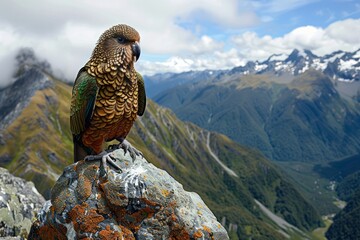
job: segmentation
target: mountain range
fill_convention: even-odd
[[[157,166],[167,171],[189,191],[197,192],[226,228],[232,239],[281,239],[286,237],[311,238],[310,231],[322,225],[322,221],[317,211],[290,182],[286,174],[256,150],[240,145],[223,135],[203,129],[191,123],[182,122],[171,110],[161,107],[149,99],[145,115],[137,120],[128,138],[133,145],[143,152],[147,159]],[[16,175],[32,181],[43,195],[48,198],[50,188],[61,173],[64,167],[70,164],[67,159],[72,159],[72,137],[69,125],[69,107],[71,95],[71,86],[57,79],[51,72],[51,67],[47,64],[39,64],[33,52],[23,51],[19,53],[26,61],[20,62],[15,76],[16,82],[0,90],[0,126],[0,164]]]
[[[279,60],[279,56],[273,56],[264,62],[250,62],[244,67],[239,67],[226,71],[206,72],[191,72],[179,74],[174,74],[174,78],[167,74],[165,79],[156,83],[160,86],[162,82],[171,82],[175,79],[183,79],[183,83],[166,89],[152,97],[158,103],[172,109],[179,118],[185,121],[190,121],[204,128],[222,133],[241,144],[261,150],[265,156],[271,159],[281,161],[325,161],[338,160],[358,153],[360,149],[360,106],[358,101],[359,97],[360,82],[358,78],[360,71],[359,62],[360,50],[353,53],[338,52],[319,58],[307,50],[302,54],[295,49],[285,60]],[[337,71],[330,74],[330,68]],[[145,78],[154,84],[151,78]],[[353,79],[344,80],[346,76]]]
[[[167,89],[187,83],[191,83],[208,79],[216,80],[221,79],[223,75],[231,75],[236,74],[240,75],[261,74],[269,74],[291,78],[300,74],[311,68],[322,72],[331,79],[338,81],[339,85],[339,90],[346,95],[352,97],[359,96],[360,76],[360,49],[354,52],[337,51],[323,56],[318,56],[314,54],[309,50],[300,51],[296,49],[289,55],[283,54],[274,54],[264,61],[249,61],[243,66],[238,66],[228,70],[215,70],[193,71],[178,73],[162,73],[151,76],[144,76],[147,82],[148,96],[153,97]],[[357,88],[350,87],[341,83],[351,83],[355,84]]]
[[[295,50],[289,55],[274,55],[262,62],[249,62],[245,65],[226,70],[159,74],[145,78],[150,88],[151,97],[158,103],[171,108],[180,119],[192,122],[204,128],[222,133],[239,143],[246,146],[258,149],[267,157],[275,161],[286,172],[293,177],[293,182],[324,215],[337,212],[329,201],[333,201],[336,196],[349,204],[335,216],[333,224],[326,235],[330,239],[357,239],[360,235],[357,229],[360,210],[358,206],[360,185],[359,176],[360,172],[359,163],[360,141],[360,83],[359,79],[360,69],[360,50],[351,53],[340,51],[320,57],[306,50],[302,51]],[[338,206],[345,205],[336,199]]]

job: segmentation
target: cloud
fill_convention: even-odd
[[[16,47],[12,46],[15,44],[13,44],[17,39],[16,33],[9,27],[5,25],[0,25],[0,54],[0,64],[1,68],[0,83],[0,88],[5,86],[9,83],[13,82],[13,76],[15,69],[15,61]]]
[[[15,56],[16,52],[12,51],[9,51],[5,54],[0,56],[1,75],[0,76],[0,88],[4,87],[14,81],[13,75],[15,70]]]
[[[339,45],[344,44],[348,45],[353,44],[354,48],[359,48],[360,42],[360,34],[356,34],[360,32],[360,19],[347,19],[347,20],[336,22],[330,25],[326,30],[326,35],[335,40],[337,40]],[[347,47],[350,49],[350,46]]]
[[[144,74],[151,74],[157,72],[231,68],[243,64],[249,60],[259,60],[264,59],[275,53],[289,53],[294,48],[309,49],[320,55],[341,49],[351,51],[359,47],[359,36],[351,33],[360,32],[360,19],[352,19],[336,22],[325,28],[313,26],[306,26],[300,27],[280,37],[275,38],[269,35],[261,36],[254,32],[248,30],[262,22],[273,22],[273,13],[285,12],[315,2],[314,0],[293,0],[289,1],[279,0],[266,1],[208,0],[175,0],[169,1],[165,0],[149,1],[140,0],[126,1],[117,1],[113,0],[95,1],[80,0],[76,1],[66,0],[60,1],[34,0],[30,1],[15,0],[2,2],[0,9],[0,63],[7,64],[0,77],[0,86],[11,81],[11,58],[19,47],[32,47],[40,59],[47,59],[51,64],[56,72],[62,71],[67,80],[73,80],[79,70],[88,60],[99,36],[106,29],[115,24],[124,23],[131,25],[139,31],[141,35],[142,56],[135,66]],[[259,11],[263,16],[258,16]]]
[[[219,49],[210,54],[208,53],[201,56],[193,55],[190,57],[182,57],[180,56],[172,57],[162,62],[158,61],[156,62],[144,61],[137,63],[140,71],[150,75],[160,72],[178,72],[194,70],[219,69],[229,69],[241,65],[245,65],[247,61],[254,60],[264,60],[273,54],[283,53],[288,54],[295,48],[301,50],[307,49],[312,51],[316,54],[321,56],[339,50],[350,51],[354,51],[360,48],[360,35],[350,33],[355,32],[360,32],[360,19],[348,19],[333,23],[326,28],[322,28],[313,26],[304,26],[297,28],[286,34],[280,37],[274,38],[268,35],[260,37],[254,32],[248,31],[238,36],[234,36],[231,40],[235,46],[229,50]]]
[[[118,23],[126,23],[137,29],[141,35],[141,44],[143,56],[151,55],[164,56],[175,56],[186,57],[192,55],[201,56],[222,49],[224,43],[218,41],[210,36],[200,32],[195,32],[177,23],[178,19],[186,19],[193,22],[196,13],[201,12],[205,14],[207,23],[223,28],[227,28],[253,25],[257,22],[256,14],[239,5],[239,1],[233,0],[226,1],[216,0],[209,1],[177,0],[169,1],[165,0],[149,1],[136,0],[130,1],[116,1],[112,0],[96,1],[79,0],[75,1],[68,0],[60,1],[34,0],[30,1],[14,0],[2,2],[0,9],[0,25],[1,29],[0,42],[0,59],[7,59],[11,56],[10,52],[22,47],[30,47],[34,49],[38,56],[51,62],[53,67],[63,71],[64,75],[67,79],[73,79],[78,71],[88,60],[99,36],[106,29]],[[0,82],[6,82],[4,76]]]
[[[139,69],[139,72],[143,73],[147,75],[152,75],[161,72],[181,72],[195,70],[213,70],[228,69],[236,66],[243,65],[247,62],[240,58],[237,49],[233,48],[227,51],[216,51],[209,55],[210,54],[200,56],[184,57],[175,56],[161,62],[160,61],[152,62],[148,61],[144,61],[137,63],[137,69]]]
[[[327,54],[337,50],[354,51],[360,48],[360,36],[357,34],[350,34],[354,32],[360,32],[360,19],[349,19],[336,22],[324,29],[319,27],[309,26],[303,26],[295,29],[281,37],[274,38],[268,35],[260,37],[254,32],[246,32],[240,35],[233,37],[232,40],[239,50],[240,57],[242,57],[248,60],[263,60],[275,53],[289,53],[294,49],[307,49],[312,51],[316,54],[321,55]]]

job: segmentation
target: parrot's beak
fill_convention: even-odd
[[[136,61],[139,59],[141,51],[140,46],[138,42],[135,42],[132,46],[133,56],[134,54],[135,60]]]

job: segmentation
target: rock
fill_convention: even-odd
[[[32,182],[28,182],[11,174],[5,168],[0,168],[0,237],[7,237],[11,239],[10,237],[25,237],[28,235],[33,219],[40,210],[45,201],[45,200],[37,191]]]
[[[225,230],[213,214],[196,193],[185,191],[180,183],[175,180],[166,172],[147,162],[145,158],[137,157],[134,161],[120,149],[111,153],[121,170],[116,171],[108,166],[104,167],[99,161],[87,162],[81,161],[67,167],[52,189],[51,200],[46,203],[32,227],[29,239],[135,239],[139,240],[162,239],[214,239],[225,240],[229,238]]]

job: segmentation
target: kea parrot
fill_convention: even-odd
[[[140,55],[140,34],[133,28],[124,24],[120,24],[112,27],[104,32],[100,37],[89,61],[80,69],[73,86],[70,113],[70,125],[73,136],[74,150],[74,162],[84,159],[87,160],[102,160],[103,164],[109,163],[116,167],[110,155],[111,149],[104,151],[104,143],[116,139],[121,143],[116,147],[124,149],[125,153],[129,152],[132,158],[135,159],[137,154],[142,156],[142,153],[135,148],[125,139],[138,115],[142,116],[145,110],[146,100],[144,81],[141,75],[134,69],[134,64],[138,59]]]

